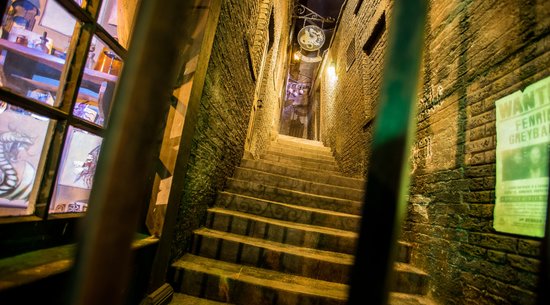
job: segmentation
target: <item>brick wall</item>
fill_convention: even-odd
[[[252,20],[250,16],[257,16],[257,1],[228,0],[222,2],[222,6],[206,77],[188,168],[184,190],[181,200],[176,230],[176,236],[173,243],[172,257],[180,257],[186,250],[193,230],[199,227],[204,222],[206,209],[213,205],[218,191],[222,189],[227,177],[232,175],[235,167],[241,160],[244,150],[244,144],[254,93],[255,84],[250,69],[250,59],[246,36],[256,25],[256,20]]]
[[[250,40],[249,44],[253,68],[258,78],[260,77],[259,73],[262,66],[264,64],[263,59],[263,55],[266,48],[266,43],[269,37],[269,18],[271,13],[272,7],[272,0],[260,0],[259,3],[259,8],[257,11],[257,15],[254,20],[257,20],[255,26],[251,28],[250,35]]]
[[[419,99],[418,132],[413,158],[413,176],[408,221],[405,227],[405,237],[418,245],[415,262],[431,274],[436,284],[433,291],[435,297],[450,304],[535,304],[534,292],[537,282],[539,239],[499,233],[493,229],[493,213],[495,198],[495,150],[496,144],[495,101],[550,75],[550,3],[546,1],[508,1],[465,1],[455,2],[431,1],[423,70],[422,94]]]
[[[388,19],[390,12],[390,1],[385,0],[371,1],[364,1],[356,15],[354,12],[359,0],[349,0],[346,5],[326,63],[335,67],[338,80],[333,80],[324,72],[321,87],[321,140],[327,145],[331,147],[334,155],[343,173],[352,176],[365,175],[368,152],[368,145],[372,131],[372,121],[378,98],[378,88],[380,84],[383,54],[387,34],[385,30],[369,55],[363,50],[363,46],[372,35],[375,25],[381,18]]]
[[[266,45],[271,45],[266,54],[261,81],[258,85],[257,89],[257,98],[262,101],[261,105],[257,105],[253,112],[252,132],[249,136],[250,146],[247,148],[254,157],[259,157],[267,148],[270,142],[276,135],[279,124],[281,105],[281,89],[284,84],[286,68],[287,55],[287,51],[291,21],[290,10],[290,1],[286,0],[273,1],[273,34],[272,41]],[[269,21],[270,15],[263,15]],[[270,22],[265,22],[266,25]]]
[[[417,139],[413,148],[409,213],[404,228],[403,239],[412,242],[415,248],[413,263],[431,274],[431,295],[442,304],[535,304],[540,239],[496,232],[493,228],[493,213],[495,198],[495,150],[496,144],[495,101],[550,75],[550,2],[542,0],[523,0],[453,1],[431,0],[430,4],[420,89]],[[343,170],[350,174],[361,173],[365,165],[359,166],[365,152],[356,146],[368,143],[368,136],[361,134],[362,124],[369,119],[369,104],[376,108],[376,102],[382,56],[360,54],[349,71],[345,71],[345,54],[350,38],[369,34],[369,25],[373,23],[374,14],[387,6],[382,1],[364,2],[358,16],[352,16],[357,1],[349,0],[338,33],[331,50],[331,56],[336,64],[339,79],[332,85],[324,75],[323,90],[323,140],[332,147]],[[375,49],[372,54],[382,54],[382,49]],[[384,45],[384,36],[379,47]],[[360,72],[358,62],[363,65]]]

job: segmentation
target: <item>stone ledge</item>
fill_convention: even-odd
[[[76,247],[75,243],[74,244],[38,250],[6,258],[0,260],[0,292],[10,289],[28,284],[53,276],[66,272],[73,266]],[[149,246],[158,243],[158,238],[139,234],[134,241],[132,247],[135,250]]]

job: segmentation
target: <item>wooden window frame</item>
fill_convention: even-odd
[[[42,177],[37,176],[38,194],[35,201],[28,203],[34,205],[34,213],[27,216],[10,216],[0,217],[0,246],[3,250],[0,257],[3,258],[34,250],[65,244],[76,241],[75,230],[78,221],[85,213],[50,214],[49,210],[54,194],[54,190],[60,169],[62,156],[70,126],[81,129],[89,133],[104,138],[109,116],[102,127],[74,115],[73,111],[83,75],[89,49],[93,36],[99,38],[104,44],[118,55],[124,63],[128,52],[97,20],[101,10],[101,6],[106,1],[98,0],[87,0],[82,7],[72,0],[47,0],[56,2],[75,18],[76,23],[63,69],[61,75],[57,101],[60,101],[59,106],[55,107],[22,96],[5,87],[0,87],[0,100],[12,105],[53,120],[51,134],[46,136],[46,141],[50,142],[43,147],[50,147],[42,152],[45,163]],[[3,18],[7,7],[6,3],[0,6]],[[143,210],[147,208],[145,204]]]

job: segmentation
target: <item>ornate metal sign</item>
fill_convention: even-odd
[[[298,36],[298,41],[302,49],[309,51],[315,51],[320,49],[323,45],[325,41],[325,35],[323,30],[319,27],[315,25],[309,25],[304,27],[299,31]]]

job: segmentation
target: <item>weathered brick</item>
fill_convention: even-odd
[[[518,242],[518,252],[521,254],[536,257],[540,255],[541,251],[541,243],[540,241],[528,240],[523,240],[521,238]]]
[[[468,166],[465,170],[465,176],[469,178],[483,177],[490,176],[494,176],[495,174],[495,165],[493,164],[489,164],[485,165],[473,166]]]
[[[507,257],[509,264],[515,268],[530,272],[535,273],[539,272],[540,266],[540,260],[536,259],[529,258],[518,255],[512,254],[508,254]]]
[[[478,245],[492,249],[505,251],[510,252],[516,252],[517,248],[517,238],[502,236],[495,234],[470,233],[468,237],[469,242],[475,245]]]
[[[487,256],[488,260],[497,263],[502,264],[506,262],[506,253],[498,251],[490,250],[487,251]]]
[[[464,202],[467,203],[489,203],[494,202],[494,191],[478,191],[474,192],[465,192],[462,194]]]

